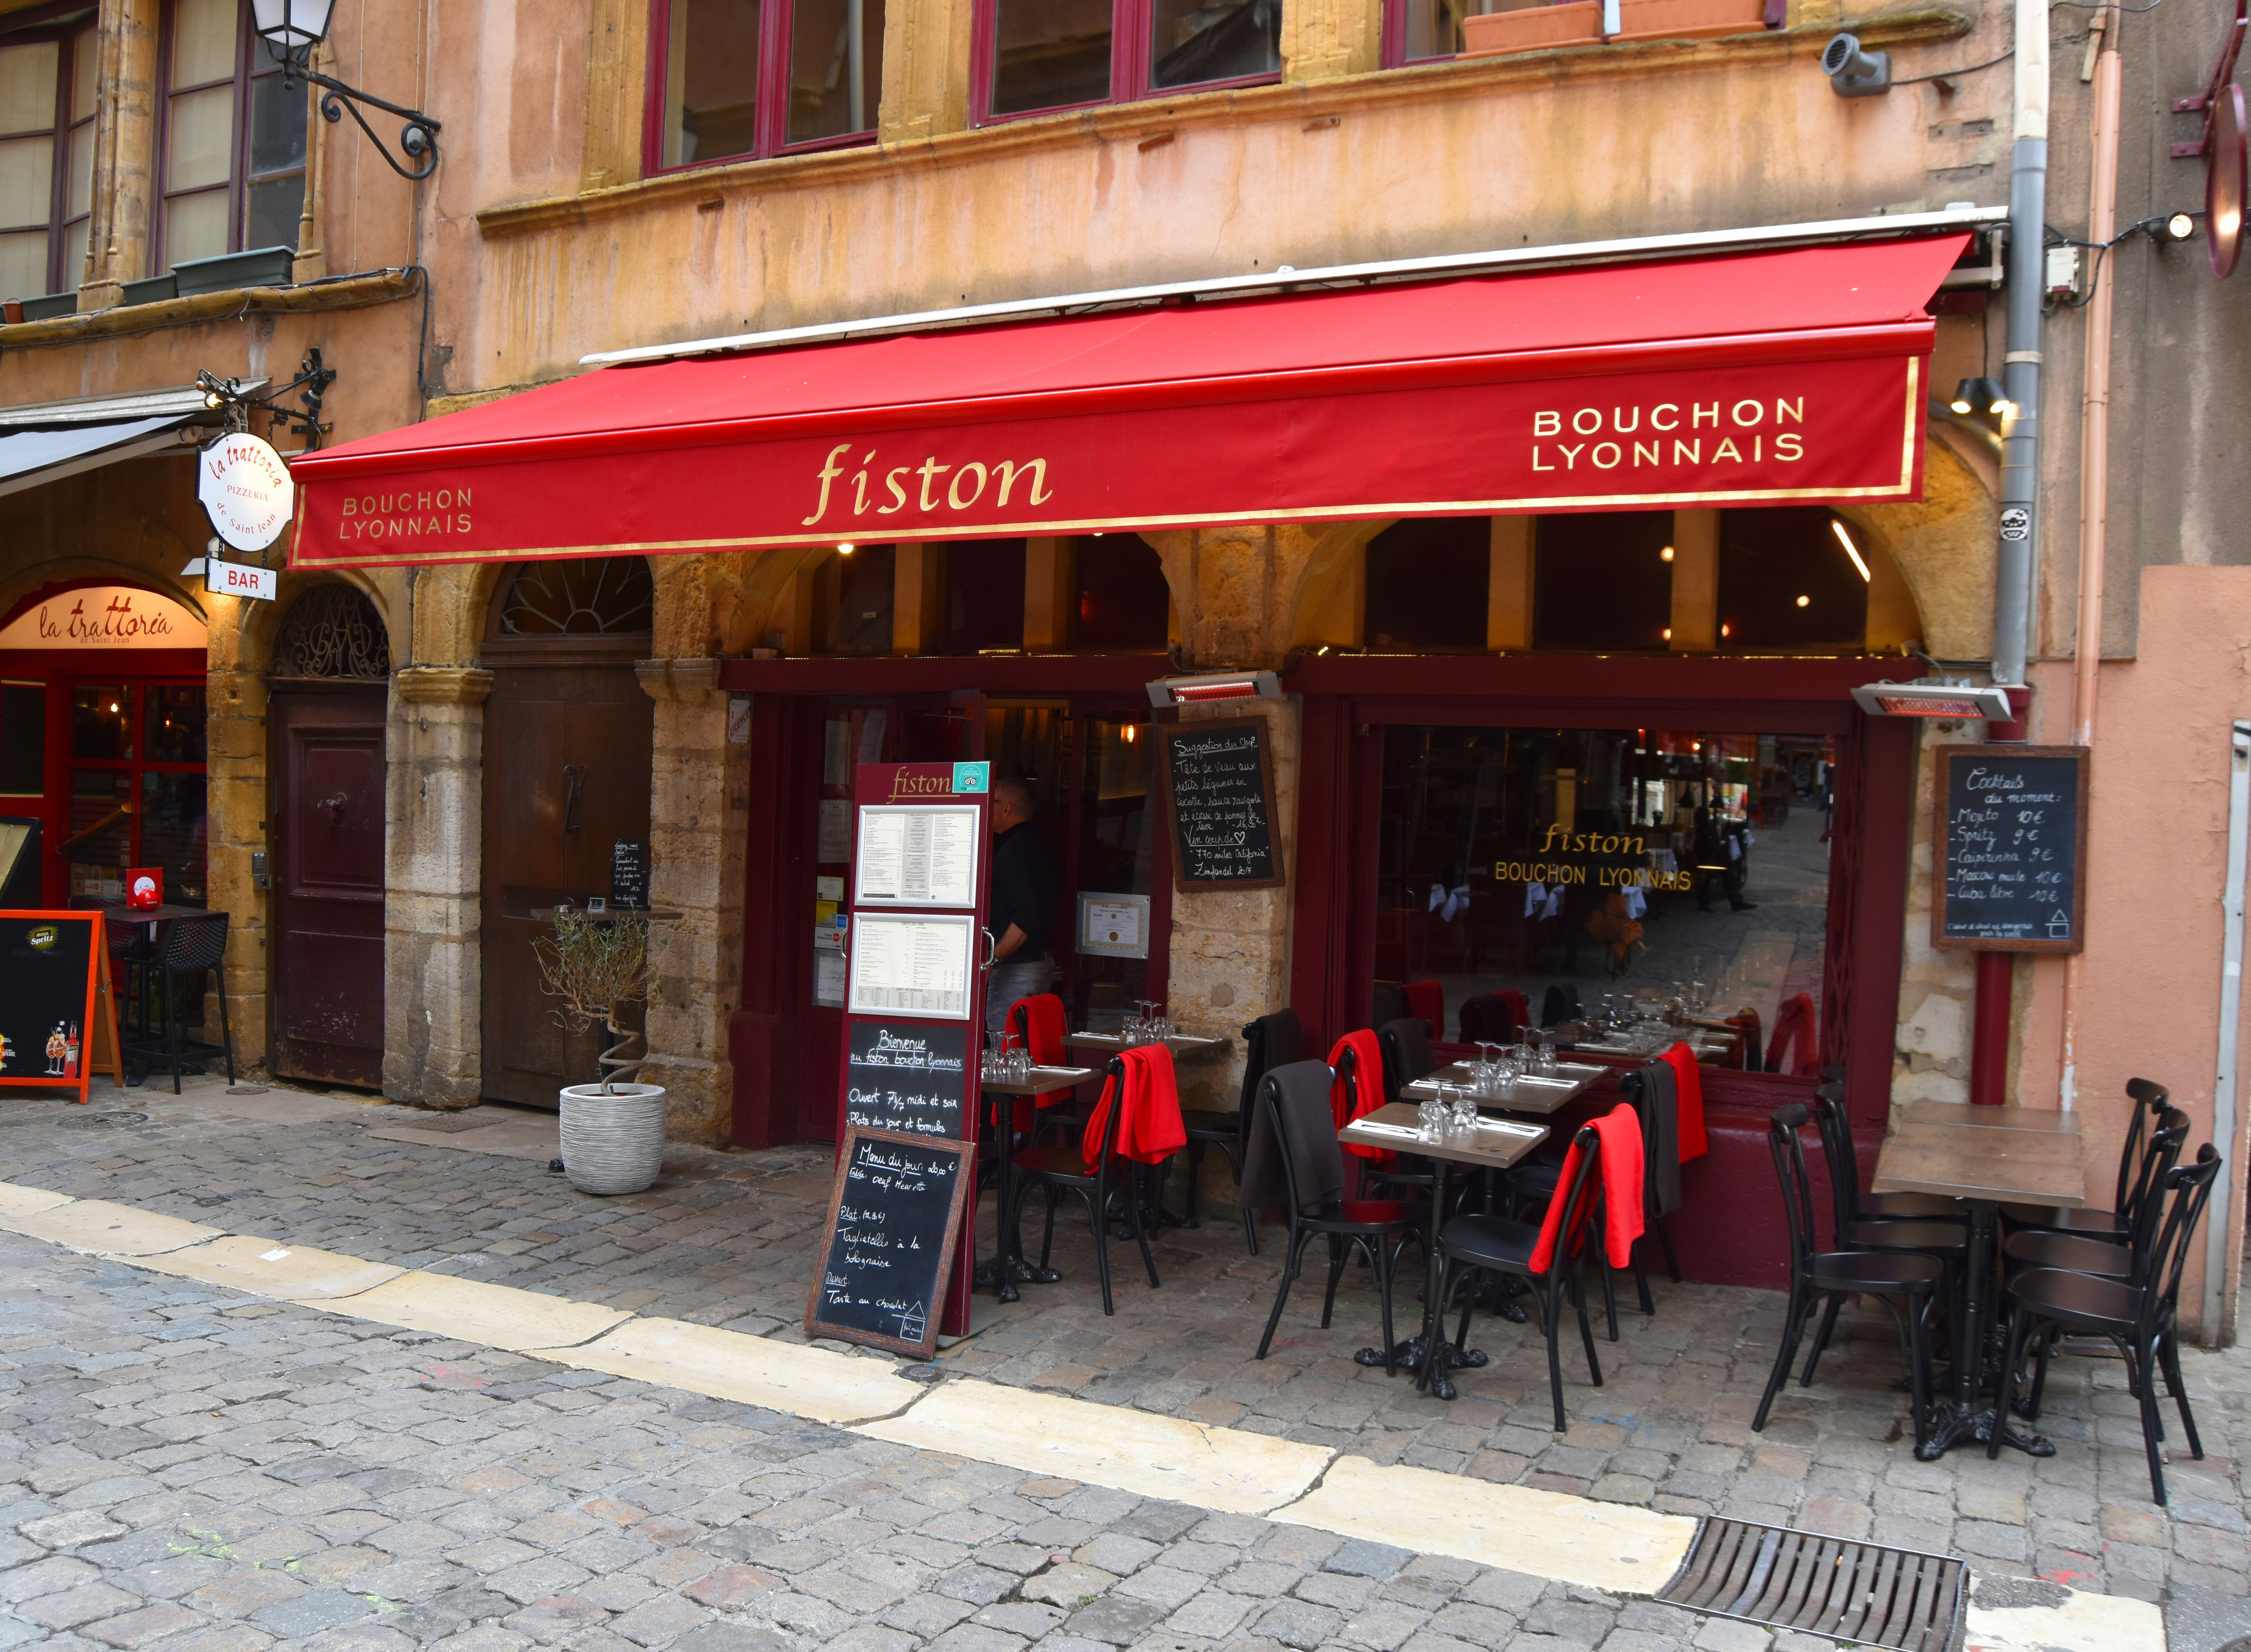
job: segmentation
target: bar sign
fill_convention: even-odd
[[[225,562],[214,557],[205,560],[206,591],[213,593],[268,601],[275,599],[278,587],[278,570]]]

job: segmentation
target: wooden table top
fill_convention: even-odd
[[[1338,1133],[1340,1141],[1486,1167],[1505,1169],[1515,1165],[1548,1137],[1548,1127],[1501,1120],[1483,1120],[1473,1137],[1450,1132],[1435,1138],[1423,1138],[1417,1127],[1417,1109],[1403,1102],[1388,1104],[1341,1128]]]
[[[2076,1207],[2084,1205],[2084,1145],[2074,1115],[2054,1109],[1977,1107],[1964,1103],[1920,1102],[1902,1107],[1880,1151],[1873,1185],[1875,1192],[1919,1192],[1947,1197]]]
[[[1610,1075],[1613,1069],[1590,1064],[1562,1062],[1555,1075],[1527,1075],[1500,1094],[1475,1096],[1480,1110],[1546,1116],[1578,1100],[1591,1086]],[[1402,1087],[1402,1095],[1417,1100],[1439,1098],[1437,1084],[1473,1087],[1466,1064],[1456,1062]]]
[[[1099,1076],[1098,1069],[1083,1068],[1035,1066],[1026,1080],[1007,1081],[980,1077],[980,1089],[987,1093],[1016,1096],[1035,1096],[1070,1088]]]
[[[1070,1047],[1098,1050],[1116,1054],[1131,1047],[1119,1035],[1082,1032],[1066,1034],[1063,1042]],[[1226,1040],[1218,1038],[1175,1033],[1162,1040],[1175,1056],[1217,1047]]]
[[[188,917],[223,916],[227,915],[200,907],[165,904],[152,908],[131,909],[121,907],[106,907],[100,909],[106,921],[128,925],[138,926]]]

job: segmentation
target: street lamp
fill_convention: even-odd
[[[441,123],[419,111],[396,105],[310,69],[311,53],[328,33],[334,0],[253,0],[253,25],[272,59],[282,66],[286,81],[301,79],[325,88],[320,112],[334,124],[348,111],[394,171],[412,182],[431,176],[439,161],[437,137]],[[413,164],[403,166],[359,112],[364,102],[403,119],[399,148]]]

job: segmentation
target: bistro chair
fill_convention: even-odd
[[[2011,1231],[2029,1228],[2120,1240],[2131,1229],[2137,1190],[2153,1188],[2157,1184],[2144,1173],[2143,1137],[2170,1107],[2169,1090],[2154,1082],[2137,1078],[2128,1081],[2125,1090],[2134,1102],[2120,1157],[2113,1207],[2109,1210],[2004,1204],[1999,1208],[2005,1223]]]
[[[224,959],[230,919],[225,912],[174,919],[156,947],[143,978],[161,982],[161,1035],[127,1044],[122,1052],[129,1084],[140,1084],[160,1065],[172,1075],[175,1095],[180,1094],[182,1073],[204,1073],[206,1061],[223,1055],[230,1084],[236,1082],[230,1014],[225,985]],[[205,971],[216,975],[223,1039],[219,1046],[185,1036],[187,998],[192,995],[200,1012]]]
[[[1379,1026],[1376,1031],[1384,1068],[1380,1076],[1385,1102],[1410,1104],[1403,1096],[1403,1087],[1436,1071],[1438,1065],[1431,1050],[1424,1021],[1403,1015]],[[1437,1178],[1423,1158],[1402,1154],[1386,1169],[1378,1169],[1375,1161],[1364,1161],[1361,1168],[1364,1188],[1400,1186],[1435,1191]]]
[[[1861,1220],[1944,1221],[1967,1223],[1962,1201],[1939,1195],[1914,1192],[1870,1192],[1862,1191],[1857,1146],[1850,1128],[1842,1081],[1831,1081],[1818,1089],[1813,1109],[1831,1173],[1839,1246],[1846,1246],[1845,1235]]]
[[[1482,1276],[1494,1275],[1527,1281],[1540,1308],[1541,1333],[1547,1343],[1555,1431],[1568,1429],[1562,1392],[1559,1336],[1565,1298],[1575,1310],[1593,1386],[1603,1384],[1581,1276],[1598,1191],[1599,1135],[1592,1124],[1583,1124],[1574,1137],[1577,1155],[1569,1181],[1560,1186],[1540,1225],[1494,1215],[1464,1214],[1444,1223],[1436,1239],[1442,1267],[1433,1323],[1440,1324],[1454,1289],[1465,1285],[1460,1318],[1451,1346],[1453,1364],[1474,1367],[1486,1363],[1483,1354],[1465,1349],[1467,1333]],[[1418,1385],[1443,1400],[1455,1398],[1455,1387],[1441,1368],[1442,1331],[1427,1351]],[[1553,1244],[1543,1269],[1532,1265],[1549,1222],[1555,1225]]]
[[[1185,1198],[1185,1221],[1189,1227],[1197,1227],[1196,1208],[1202,1162],[1209,1147],[1216,1144],[1226,1154],[1240,1202],[1247,1130],[1259,1082],[1268,1071],[1300,1060],[1303,1043],[1303,1024],[1294,1010],[1286,1007],[1256,1019],[1241,1029],[1246,1047],[1246,1067],[1238,1107],[1234,1110],[1183,1109],[1183,1122],[1188,1141],[1188,1185]],[[1244,1203],[1240,1212],[1250,1255],[1257,1255],[1255,1213]]]
[[[1784,1323],[1774,1365],[1751,1426],[1756,1432],[1765,1428],[1774,1400],[1785,1384],[1812,1310],[1826,1299],[1823,1340],[1834,1324],[1837,1310],[1847,1295],[1858,1294],[1880,1299],[1897,1322],[1908,1365],[1916,1445],[1920,1448],[1928,1438],[1931,1373],[1924,1324],[1943,1282],[1945,1267],[1936,1257],[1918,1252],[1820,1251],[1816,1247],[1812,1192],[1799,1133],[1811,1119],[1807,1107],[1794,1103],[1775,1110],[1770,1117],[1770,1146],[1782,1195],[1790,1253],[1790,1279]],[[1799,1380],[1809,1388],[1822,1346],[1818,1339]]]
[[[1380,1026],[1409,1014],[1408,1001],[1403,983],[1379,980],[1374,984],[1372,1001],[1371,1025]]]
[[[1548,1028],[1582,1019],[1583,1012],[1576,985],[1568,982],[1549,985],[1544,993],[1541,1021],[1541,1028]]]
[[[1265,1359],[1307,1247],[1318,1237],[1328,1241],[1329,1268],[1320,1322],[1324,1331],[1331,1325],[1336,1293],[1348,1255],[1355,1249],[1366,1256],[1374,1275],[1381,1306],[1383,1362],[1387,1374],[1396,1374],[1392,1282],[1398,1255],[1416,1231],[1417,1207],[1402,1201],[1319,1199],[1318,1211],[1307,1214],[1306,1206],[1318,1201],[1300,1186],[1299,1169],[1310,1169],[1321,1186],[1345,1185],[1343,1154],[1336,1136],[1328,1098],[1335,1071],[1321,1061],[1304,1061],[1275,1068],[1262,1077],[1253,1103],[1264,1125],[1271,1130],[1285,1192],[1285,1211],[1289,1230],[1276,1296],[1255,1357]]]
[[[1523,999],[1520,994],[1490,992],[1465,999],[1458,1009],[1459,1041],[1465,1045],[1514,1043],[1520,1037],[1524,1026]]]
[[[2161,1373],[2178,1408],[2192,1458],[2205,1456],[2179,1368],[2176,1318],[2178,1295],[2189,1247],[2222,1163],[2216,1148],[2206,1143],[2192,1165],[2177,1166],[2164,1175],[2161,1187],[2172,1192],[2171,1204],[2138,1283],[2054,1268],[2029,1268],[2009,1281],[2005,1296],[2010,1315],[2004,1371],[2005,1388],[2013,1393],[2028,1337],[2039,1327],[2105,1337],[2119,1348],[2127,1363],[2130,1387],[2137,1398],[2154,1502],[2166,1504],[2160,1448],[2164,1434],[2156,1386]],[[2037,1417],[2052,1337],[2041,1337],[2032,1388],[2021,1412]],[[1988,1456],[1998,1455],[1998,1429]]]
[[[2140,1162],[2137,1184],[2126,1205],[2134,1212],[2131,1231],[2114,1236],[2029,1228],[2014,1232],[2003,1243],[2003,1255],[2017,1268],[2049,1268],[2143,1282],[2161,1213],[2163,1182],[2178,1164],[2192,1124],[2185,1112],[2169,1108],[2162,1114]]]
[[[1105,1316],[1114,1315],[1112,1269],[1107,1248],[1112,1200],[1122,1202],[1130,1234],[1138,1245],[1152,1289],[1160,1283],[1144,1227],[1132,1162],[1118,1158],[1114,1149],[1125,1109],[1123,1058],[1112,1057],[1105,1070],[1119,1082],[1120,1093],[1107,1109],[1096,1162],[1089,1171],[1081,1147],[1076,1144],[1030,1148],[1015,1154],[1016,1198],[1008,1220],[1020,1230],[1022,1203],[1035,1187],[1045,1192],[1046,1212],[1040,1268],[1044,1273],[1050,1266],[1056,1212],[1062,1195],[1069,1192],[1084,1201],[1090,1213]]]

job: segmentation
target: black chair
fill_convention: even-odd
[[[2147,1150],[2142,1154],[2137,1184],[2124,1206],[2133,1212],[2132,1229],[2116,1236],[2057,1232],[2043,1228],[2026,1228],[2012,1234],[2003,1243],[2004,1256],[2020,1268],[2050,1268],[2144,1282],[2145,1266],[2155,1241],[2163,1202],[2159,1190],[2165,1177],[2176,1167],[2192,1124],[2185,1113],[2169,1108],[2159,1116]]]
[[[1402,1016],[1382,1024],[1376,1030],[1382,1057],[1382,1089],[1386,1103],[1403,1103],[1403,1087],[1437,1070],[1438,1065],[1430,1048],[1427,1025],[1418,1018]],[[1389,1170],[1378,1170],[1372,1160],[1362,1164],[1363,1188],[1404,1187],[1434,1191],[1437,1179],[1424,1158],[1402,1154]],[[1420,1170],[1406,1168],[1410,1165],[1426,1166]]]
[[[1187,1227],[1197,1227],[1196,1207],[1202,1160],[1209,1145],[1218,1145],[1227,1158],[1240,1197],[1246,1133],[1259,1082],[1269,1070],[1302,1059],[1303,1025],[1293,1009],[1285,1008],[1258,1018],[1241,1029],[1246,1046],[1246,1067],[1237,1109],[1183,1109],[1188,1179],[1184,1208]],[[1255,1214],[1246,1206],[1240,1213],[1250,1254],[1257,1255]]]
[[[2188,1249],[2222,1163],[2216,1149],[2207,1142],[2192,1165],[2174,1167],[2162,1181],[2173,1196],[2140,1284],[2054,1268],[2029,1268],[2011,1280],[2005,1290],[2010,1318],[2004,1370],[2007,1388],[2014,1392],[2028,1335],[2038,1326],[2105,1337],[2118,1346],[2127,1363],[2130,1386],[2138,1400],[2154,1502],[2166,1504],[2159,1445],[2164,1434],[2156,1389],[2161,1372],[2178,1408],[2192,1458],[2204,1456],[2179,1367],[2176,1318],[2178,1295]],[[2051,1338],[2042,1337],[2026,1414],[2038,1415]],[[1998,1455],[1998,1436],[1989,1446],[1989,1456]]]
[[[2107,1210],[2004,1204],[1999,1211],[2010,1230],[2032,1229],[2120,1239],[2131,1230],[2134,1213],[2132,1206],[2137,1189],[2155,1186],[2151,1179],[2143,1174],[2143,1137],[2171,1105],[2168,1089],[2152,1081],[2130,1079],[2125,1089],[2135,1103],[2121,1153],[2113,1208]]]
[[[1459,1040],[1465,1044],[1493,1043],[1502,1044],[1514,1043],[1523,1031],[1506,1003],[1498,992],[1490,992],[1465,998],[1458,1008]]]
[[[1576,984],[1563,983],[1551,985],[1545,991],[1541,1014],[1541,1027],[1548,1028],[1582,1019],[1583,1013]]]
[[[1677,1165],[1677,1135],[1666,1136],[1662,1109],[1650,1068],[1665,1065],[1655,1061],[1626,1075],[1619,1081],[1621,1091],[1634,1108],[1640,1124],[1644,1154],[1644,1234],[1631,1247],[1630,1269],[1636,1285],[1638,1306],[1646,1315],[1654,1316],[1655,1303],[1648,1284],[1643,1247],[1652,1231],[1656,1234],[1674,1283],[1682,1279],[1657,1202],[1659,1153],[1672,1151]],[[1503,1174],[1511,1215],[1520,1219],[1528,1208],[1544,1206],[1555,1196],[1567,1151],[1551,1138]],[[1599,1267],[1608,1339],[1615,1343],[1619,1337],[1615,1282],[1606,1262]],[[1595,1194],[1598,1206],[1603,1194],[1598,1185]]]
[[[1861,1190],[1857,1146],[1850,1128],[1842,1081],[1831,1081],[1817,1089],[1815,1114],[1832,1175],[1840,1247],[1844,1232],[1860,1220],[1938,1220],[1966,1223],[1967,1217],[1960,1200],[1936,1195],[1915,1192],[1868,1192]]]
[[[125,1046],[122,1054],[129,1083],[138,1085],[159,1066],[171,1073],[176,1095],[180,1094],[182,1073],[204,1073],[205,1061],[224,1055],[229,1084],[236,1082],[231,1022],[225,983],[224,961],[229,923],[227,913],[173,919],[146,968],[146,978],[162,982],[162,1040],[137,1040]],[[185,1037],[187,994],[192,993],[200,1011],[204,972],[215,972],[224,1042],[218,1045]]]
[[[1382,1346],[1386,1374],[1396,1374],[1392,1284],[1397,1255],[1416,1230],[1416,1209],[1402,1201],[1331,1199],[1315,1214],[1307,1214],[1297,1179],[1298,1153],[1320,1158],[1340,1186],[1344,1181],[1343,1153],[1332,1129],[1292,1131],[1282,1083],[1271,1071],[1262,1078],[1252,1105],[1264,1109],[1274,1133],[1286,1192],[1285,1213],[1289,1230],[1284,1262],[1272,1309],[1254,1357],[1266,1358],[1292,1282],[1301,1269],[1305,1250],[1317,1238],[1326,1237],[1331,1258],[1320,1323],[1324,1331],[1331,1325],[1336,1292],[1348,1255],[1356,1249],[1367,1257],[1375,1281],[1381,1305]],[[1324,1062],[1300,1062],[1301,1067],[1319,1067],[1328,1083],[1335,1075]]]
[[[1403,983],[1379,980],[1373,985],[1370,1025],[1380,1026],[1394,1020],[1408,1016],[1408,1005]]]
[[[1160,1281],[1144,1227],[1132,1163],[1117,1159],[1115,1147],[1124,1109],[1124,1060],[1113,1056],[1105,1070],[1119,1082],[1119,1093],[1107,1112],[1095,1165],[1090,1172],[1078,1145],[1033,1147],[1015,1154],[1016,1192],[1008,1219],[1012,1227],[1020,1229],[1022,1203],[1036,1186],[1046,1193],[1046,1215],[1040,1268],[1044,1272],[1050,1265],[1056,1207],[1063,1192],[1074,1193],[1087,1204],[1091,1218],[1105,1315],[1115,1314],[1108,1246],[1112,1200],[1122,1200],[1130,1233],[1139,1246],[1151,1286],[1158,1289]]]
[[[1555,1245],[1543,1272],[1531,1267],[1543,1226],[1500,1216],[1472,1214],[1445,1221],[1437,1237],[1442,1267],[1435,1316],[1440,1322],[1455,1288],[1467,1283],[1457,1333],[1451,1344],[1453,1365],[1476,1366],[1486,1361],[1465,1348],[1466,1337],[1481,1275],[1491,1274],[1527,1281],[1541,1308],[1541,1330],[1547,1342],[1555,1430],[1567,1431],[1560,1363],[1561,1315],[1567,1295],[1576,1313],[1593,1386],[1603,1382],[1580,1275],[1598,1187],[1599,1136],[1591,1124],[1581,1126],[1574,1140],[1579,1152],[1571,1176],[1556,1195],[1562,1202]],[[1442,1336],[1427,1351],[1419,1385],[1444,1400],[1455,1398],[1454,1386],[1443,1372]]]
[[[1770,1144],[1781,1190],[1790,1250],[1790,1281],[1782,1337],[1752,1428],[1763,1432],[1775,1399],[1784,1385],[1815,1304],[1826,1301],[1823,1338],[1834,1323],[1837,1310],[1847,1295],[1860,1294],[1882,1301],[1898,1323],[1909,1371],[1915,1438],[1918,1448],[1928,1440],[1931,1378],[1924,1324],[1943,1280],[1944,1265],[1936,1257],[1916,1252],[1818,1251],[1815,1235],[1812,1192],[1799,1133],[1811,1119],[1808,1108],[1793,1102],[1770,1115]],[[1810,1386],[1822,1346],[1818,1340],[1801,1377],[1801,1386]],[[1905,1298],[1904,1311],[1893,1299]]]

